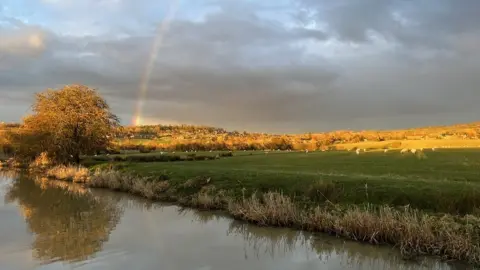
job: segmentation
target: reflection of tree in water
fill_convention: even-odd
[[[85,260],[102,249],[103,243],[107,241],[111,232],[119,221],[123,210],[108,196],[104,198],[95,197],[89,192],[77,186],[79,189],[62,187],[62,183],[38,180],[20,179],[14,181],[7,192],[5,199],[9,202],[17,202],[27,223],[29,228],[34,235],[32,246],[35,256],[41,260],[50,261],[62,260],[71,262]]]
[[[3,170],[1,167],[0,169],[0,179],[6,180],[7,179],[15,179],[19,173],[19,171],[13,170]]]

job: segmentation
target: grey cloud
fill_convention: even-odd
[[[475,48],[480,35],[473,28],[474,19],[465,18],[446,28],[437,25],[430,32],[425,28],[446,18],[453,19],[466,9],[460,6],[450,10],[429,10],[424,5],[415,10],[409,1],[371,1],[363,5],[356,4],[364,1],[343,1],[321,6],[315,1],[301,0],[305,6],[318,12],[313,19],[320,21],[320,12],[329,13],[324,19],[328,27],[321,30],[296,26],[286,28],[278,22],[261,18],[250,4],[229,1],[202,21],[175,21],[165,38],[156,62],[146,99],[144,114],[147,118],[184,123],[209,124],[228,128],[280,132],[299,132],[346,128],[391,128],[425,124],[442,124],[446,121],[470,121],[479,111],[480,55]],[[150,53],[153,40],[152,35],[132,34],[123,38],[104,36],[70,37],[51,33],[43,30],[45,46],[42,52],[34,57],[20,61],[18,57],[8,59],[12,65],[0,72],[0,98],[21,102],[22,95],[28,99],[33,92],[70,83],[83,83],[99,88],[125,123],[129,122],[138,94],[138,86]],[[362,48],[350,47],[354,55],[343,62],[330,56],[321,57],[310,53],[297,43],[308,41],[315,46],[339,37],[345,41],[362,43],[375,53],[363,54]],[[404,44],[391,50],[379,50],[375,42],[368,38],[367,31],[374,31]],[[392,15],[395,10],[420,27],[403,25]],[[442,46],[433,46],[433,40],[442,40]],[[218,6],[219,1],[210,3]]]
[[[330,31],[341,39],[356,42],[365,42],[371,39],[369,32],[379,34],[385,38],[394,40],[406,45],[437,47],[445,46],[446,39],[455,36],[473,31],[477,31],[480,20],[478,13],[480,9],[480,1],[438,0],[417,1],[389,0],[367,0],[363,1],[351,0],[329,1],[297,0],[303,8],[298,17],[306,21],[326,22]]]
[[[45,51],[46,43],[46,32],[39,27],[35,27],[23,25],[16,21],[12,20],[2,20],[13,24],[14,28],[3,27],[0,23],[0,70],[4,69],[8,65],[20,62],[37,57]]]

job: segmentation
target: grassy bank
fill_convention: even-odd
[[[381,152],[368,152],[357,155],[353,152],[311,152],[307,154],[298,152],[273,152],[266,154],[262,151],[250,152],[236,152],[234,157],[215,160],[190,162],[154,163],[132,162],[109,163],[119,167],[122,171],[132,173],[141,177],[152,177],[167,174],[172,184],[179,185],[190,179],[197,177],[211,178],[218,189],[229,190],[235,198],[251,195],[256,192],[277,191],[294,198],[296,202],[311,205],[323,204],[327,200],[335,204],[354,205],[362,204],[400,206],[409,205],[413,208],[429,211],[456,214],[477,214],[480,206],[480,151],[472,149],[441,149],[434,151],[425,151],[421,154],[401,154],[397,151]],[[103,164],[98,167],[111,166]]]
[[[140,177],[129,173],[111,170],[105,171],[97,170],[89,175],[86,186],[97,188],[107,188],[113,190],[127,192],[151,199],[176,202],[186,206],[190,206],[205,209],[219,209],[224,210],[236,218],[244,220],[261,225],[290,227],[317,232],[322,232],[372,244],[388,244],[396,246],[406,258],[418,255],[433,255],[448,259],[467,261],[473,264],[480,264],[480,218],[470,215],[460,217],[446,214],[442,215],[433,215],[408,207],[397,209],[387,206],[347,206],[330,203],[308,207],[300,204],[291,196],[271,191],[255,193],[249,196],[245,195],[237,197],[234,190],[226,190],[219,188],[218,183],[214,179],[207,177],[195,177],[182,182],[174,181],[166,174]],[[84,169],[75,168],[79,175],[84,175]],[[56,171],[61,172],[65,169],[51,171],[50,176],[54,177]],[[76,179],[74,177],[63,179]]]

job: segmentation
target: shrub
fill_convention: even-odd
[[[142,147],[139,147],[139,152],[142,153],[149,153],[153,151],[148,148],[144,146],[140,146]]]
[[[42,153],[35,158],[35,159],[30,165],[31,168],[39,168],[43,169],[48,167],[52,165],[53,163],[46,152],[42,152]]]
[[[139,152],[142,153],[149,153],[155,151],[157,149],[156,146],[152,145],[147,146],[145,145],[140,145],[138,148]]]
[[[220,157],[233,157],[233,152],[227,152],[225,153],[220,153]]]
[[[122,162],[126,161],[126,158],[122,156],[115,156],[114,158],[113,156],[113,161],[118,162]]]

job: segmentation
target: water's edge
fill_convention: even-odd
[[[388,218],[399,218],[395,220],[385,220],[372,213],[358,209],[351,211],[347,221],[344,214],[334,214],[329,210],[321,210],[307,214],[310,216],[293,217],[303,210],[295,209],[294,203],[287,197],[276,194],[270,194],[268,198],[252,198],[232,204],[232,200],[221,191],[216,190],[209,184],[210,179],[200,178],[187,180],[182,188],[194,188],[198,191],[186,196],[174,188],[170,187],[168,181],[152,181],[116,171],[104,171],[97,174],[93,174],[88,182],[82,185],[92,188],[102,188],[114,191],[121,191],[156,201],[173,203],[202,210],[221,210],[227,215],[235,219],[244,221],[258,225],[296,229],[304,231],[325,233],[346,239],[376,245],[388,245],[401,251],[403,258],[411,260],[418,256],[428,256],[443,260],[463,262],[468,261],[473,264],[477,264],[480,258],[476,255],[467,250],[459,253],[451,243],[465,235],[455,235],[457,238],[439,243],[436,239],[431,242],[423,243],[421,235],[423,233],[421,226],[412,227],[416,232],[401,237],[407,238],[406,243],[392,242],[387,240],[399,232],[384,232],[385,228],[377,223],[383,223],[390,226],[392,222],[404,222],[400,226],[408,226],[417,225],[417,212],[409,210],[402,212],[385,208]],[[437,238],[450,237],[451,233],[447,229]],[[432,250],[428,249],[433,245],[438,245],[442,247]],[[472,244],[469,249],[479,248]],[[370,226],[373,228],[365,228],[361,226]],[[343,223],[338,227],[339,220]],[[370,225],[359,224],[366,222]],[[272,207],[279,210],[272,211]],[[55,178],[55,174],[49,176]],[[432,230],[424,233],[432,233]],[[442,253],[437,253],[443,249]]]
[[[224,211],[202,211],[180,207],[170,203],[164,204],[136,196],[104,189],[87,188],[83,185],[53,180],[29,179],[17,179],[5,199],[10,204],[16,201],[21,212],[35,236],[33,244],[36,254],[43,264],[56,264],[63,261],[71,264],[92,265],[90,269],[98,269],[99,259],[110,261],[119,259],[108,254],[127,251],[129,260],[136,261],[140,258],[143,264],[145,260],[154,264],[158,256],[167,256],[163,262],[173,256],[172,265],[177,268],[183,264],[188,264],[184,269],[226,269],[243,269],[250,266],[254,269],[296,269],[300,260],[310,261],[301,269],[322,269],[336,266],[346,269],[344,264],[348,264],[350,269],[456,269],[434,260],[423,258],[416,262],[401,260],[398,251],[384,246],[366,245],[320,234],[313,234],[296,230],[255,226],[229,218]],[[172,253],[159,245],[166,236],[169,240],[163,240],[168,245],[180,245],[175,250],[181,253]],[[228,262],[227,258],[238,260],[239,251],[245,252],[245,259],[237,262],[238,268]],[[193,267],[199,260],[208,265],[222,264],[222,267],[204,268]],[[134,237],[125,242],[117,242],[130,233]],[[152,249],[162,249],[159,255],[151,255]],[[84,213],[83,217],[74,215],[66,210]],[[145,234],[145,228],[155,233],[155,237]],[[222,230],[227,230],[227,238],[218,242],[217,238],[226,238]],[[192,252],[189,257],[180,256],[184,252]],[[0,240],[0,251],[3,243],[8,243],[8,236],[6,241]],[[303,250],[304,245],[308,245],[310,251]],[[197,253],[203,254],[203,259],[197,258]],[[5,267],[0,256],[0,268]],[[275,262],[275,267],[263,265]],[[235,235],[242,237],[232,242]],[[246,247],[241,248],[242,241],[248,248],[243,251]],[[211,249],[217,250],[212,254],[219,254],[212,257]],[[311,254],[306,257],[297,252]],[[251,256],[259,258],[252,262]],[[0,203],[0,217],[3,212]],[[137,223],[145,218],[147,222]],[[12,266],[4,269],[17,269]],[[123,266],[118,269],[130,269]],[[57,234],[63,231],[68,234]]]

